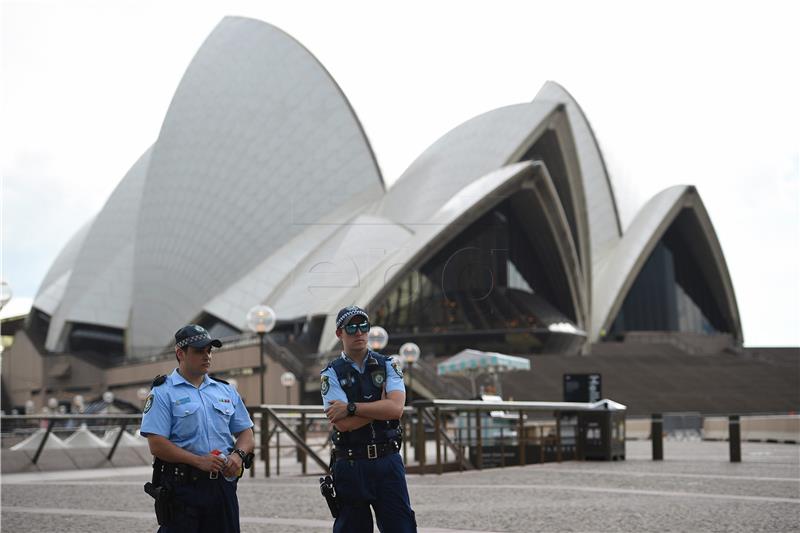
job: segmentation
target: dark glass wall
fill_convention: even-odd
[[[542,351],[561,334],[552,334],[547,326],[557,323],[574,324],[575,310],[562,289],[565,285],[562,272],[556,268],[552,249],[539,250],[529,236],[530,231],[544,232],[541,227],[533,229],[519,217],[514,206],[515,201],[509,199],[467,227],[421,267],[406,274],[372,311],[372,321],[390,331],[391,349],[412,340],[422,346],[425,353],[451,354],[465,348],[522,353]]]
[[[84,353],[99,354],[103,356],[116,357],[125,355],[124,340],[124,333],[121,329],[90,324],[78,323],[73,323],[68,325],[70,329],[68,337],[67,351],[74,353]]]
[[[712,294],[702,268],[693,251],[697,249],[690,240],[700,238],[692,233],[690,225],[680,220],[672,225],[654,249],[628,293],[607,337],[613,340],[628,331],[675,331],[710,334],[731,331],[723,317],[718,304]]]
[[[525,161],[535,161],[542,162],[546,167],[555,187],[566,216],[574,242],[579,243],[575,210],[571,190],[567,168],[563,155],[563,151],[555,131],[549,130],[544,133],[520,160]]]

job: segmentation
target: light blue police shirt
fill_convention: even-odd
[[[326,411],[330,407],[329,401],[338,400],[348,404],[347,396],[340,384],[335,371],[332,367],[329,367],[321,373],[321,378],[327,377],[328,390],[322,394],[323,406]],[[386,364],[386,379],[384,389],[386,393],[399,390],[405,392],[405,389],[401,371],[396,370],[392,365],[392,359],[387,359]],[[379,355],[369,350],[360,367],[356,362],[351,360],[343,351],[340,357],[346,360],[361,374],[365,373],[367,361],[370,356]],[[320,390],[324,392],[324,385]]]
[[[206,374],[199,389],[190,383],[175,369],[166,379],[162,385],[153,388],[145,403],[140,433],[144,435],[151,434],[163,436],[179,447],[197,455],[204,456],[217,449],[227,453],[229,449],[234,447],[234,435],[254,425],[237,391],[229,385],[213,380]]]

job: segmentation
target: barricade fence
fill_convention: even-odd
[[[668,440],[690,440],[727,441],[729,437],[729,415],[704,415],[699,413],[675,412],[663,412],[662,417],[662,427],[663,437]],[[742,441],[800,444],[800,414],[757,414],[755,415],[740,415]],[[631,440],[651,440],[651,430],[652,416],[626,418],[626,439]]]
[[[624,459],[624,407],[610,400],[591,403],[553,402],[502,402],[439,400],[419,400],[406,407],[401,422],[403,436],[401,451],[408,472],[426,473],[473,469],[585,458],[599,453],[608,459]],[[324,473],[329,471],[331,449],[329,427],[321,406],[262,405],[248,407],[256,427],[257,458],[249,474],[255,477],[257,469],[263,468],[264,476],[280,475],[281,462],[288,455],[293,455],[300,464],[302,474],[308,473],[308,461],[315,463]],[[608,429],[601,432],[599,422],[589,418],[608,415]],[[614,423],[610,421],[612,413],[616,413]]]
[[[689,420],[694,429],[699,425],[693,414],[656,414],[651,417],[626,420],[624,407],[608,400],[592,403],[546,402],[501,402],[438,400],[420,400],[405,408],[401,423],[403,438],[401,452],[409,472],[437,473],[555,461],[595,459],[624,459],[625,438],[645,438],[652,441],[654,461],[663,459],[663,438],[669,435],[664,419]],[[331,453],[330,428],[321,406],[281,405],[248,406],[255,425],[257,459],[250,470],[251,478],[261,468],[265,477],[287,473],[307,474],[329,471]],[[39,414],[39,415],[2,415],[2,440],[4,448],[23,439],[36,437],[31,463],[36,464],[52,435],[73,435],[79,431],[92,432],[100,443],[81,441],[81,446],[100,446],[110,462],[123,439],[133,439],[141,422],[141,414]],[[800,415],[742,417],[700,417],[701,435],[705,439],[731,441],[731,461],[741,460],[740,442],[754,435],[771,442],[800,442]],[[686,429],[673,423],[672,429]],[[142,438],[139,443],[146,447],[146,440]]]
[[[125,436],[127,427],[138,427],[141,422],[142,414],[57,414],[25,415],[1,415],[0,423],[4,442],[12,435],[35,437],[36,441],[30,443],[35,444],[36,450],[30,461],[35,465],[38,461],[49,440],[56,442],[51,436],[55,430],[73,433],[82,429],[88,432],[100,430],[118,429],[108,452],[107,460],[111,461],[121,441]],[[86,427],[82,428],[80,423],[85,423]],[[94,447],[101,447],[99,443]]]

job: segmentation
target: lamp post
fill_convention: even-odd
[[[2,310],[7,303],[11,300],[13,294],[8,283],[3,279],[0,283],[0,310]],[[4,351],[4,347],[0,341],[0,363],[2,363],[2,355]]]
[[[409,342],[404,344],[399,348],[398,355],[405,363],[408,371],[409,381],[409,391],[408,398],[410,404],[413,398],[413,390],[412,371],[413,365],[418,359],[420,355],[420,350],[419,346],[411,342]]]
[[[3,279],[0,283],[0,311],[11,299],[13,294],[8,283]]]
[[[281,384],[285,387],[286,391],[286,405],[290,405],[290,388],[296,383],[296,379],[295,375],[291,372],[287,371],[281,375],[280,380]]]
[[[374,326],[370,328],[367,341],[368,345],[371,350],[376,351],[383,349],[388,343],[389,337],[387,331],[382,327],[378,326]]]
[[[276,320],[276,314],[274,310],[268,306],[264,305],[257,305],[250,309],[246,317],[248,328],[259,335],[260,369],[260,405],[265,403],[264,393],[265,389],[264,382],[264,378],[266,370],[266,366],[264,346],[264,336],[274,328]]]
[[[75,412],[79,413],[83,413],[85,406],[85,401],[83,395],[78,394],[74,396],[72,401]]]

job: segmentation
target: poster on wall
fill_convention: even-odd
[[[589,374],[563,374],[563,396],[565,402],[592,402],[599,401],[602,397],[601,374],[597,373]]]

